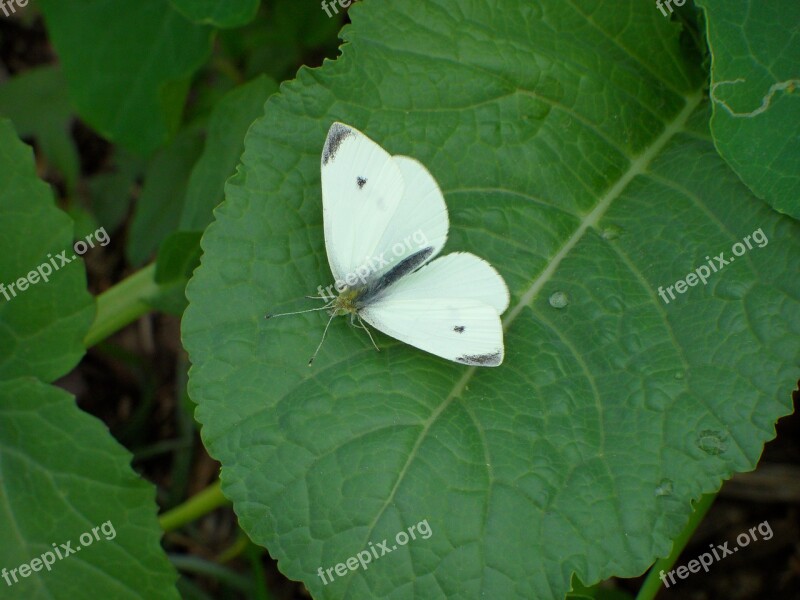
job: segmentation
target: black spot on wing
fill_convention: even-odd
[[[498,366],[502,361],[502,350],[497,350],[496,352],[478,355],[463,355],[455,358],[456,361],[463,364],[474,366]]]
[[[459,333],[463,333],[465,329],[465,326],[454,326],[453,331]]]
[[[368,179],[361,177],[357,177],[356,181],[359,188],[361,190],[366,183]]]
[[[334,123],[329,130],[327,138],[323,149],[322,164],[326,165],[328,161],[334,159],[337,152],[343,140],[353,134],[353,130],[349,127],[340,123]]]
[[[426,262],[433,252],[433,247],[429,246],[414,253],[404,259],[379,278],[368,284],[358,300],[360,307],[368,304],[376,299],[378,295],[394,283],[407,274],[412,272]]]

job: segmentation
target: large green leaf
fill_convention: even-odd
[[[754,193],[779,211],[800,220],[800,71],[800,3],[795,0],[776,0],[766,3],[749,0],[698,0],[698,5],[705,7],[708,41],[712,56],[711,89],[714,110],[711,127],[717,149]]]
[[[129,454],[113,440],[101,422],[79,410],[71,396],[34,379],[52,380],[71,370],[84,353],[83,343],[94,313],[94,303],[87,291],[82,261],[73,255],[73,222],[55,207],[50,188],[36,177],[32,151],[17,138],[9,121],[0,119],[0,336],[0,558],[3,598],[112,598],[177,598],[173,584],[176,575],[158,545],[160,533],[156,520],[153,488],[132,473]],[[60,550],[65,543],[77,554],[52,554],[54,544]]]
[[[0,564],[3,568],[3,598],[46,598],[55,599],[88,598],[141,599],[146,600],[179,598],[173,584],[177,576],[160,547],[153,488],[134,474],[129,465],[132,456],[111,437],[103,424],[79,410],[70,394],[29,379],[0,382],[0,479],[3,491],[0,506]],[[67,554],[66,546],[75,552]]]
[[[73,101],[81,117],[103,135],[136,153],[147,154],[167,141],[177,130],[192,73],[206,60],[211,48],[211,28],[190,23],[165,0],[143,0],[139,2],[112,0],[40,0],[51,39],[61,60]]]
[[[316,70],[304,70],[267,103],[265,117],[251,126],[240,168],[203,239],[204,256],[189,289],[182,334],[193,364],[190,385],[207,447],[223,463],[223,484],[248,535],[267,547],[287,576],[302,580],[317,598],[560,598],[568,591],[573,572],[587,585],[612,575],[637,576],[658,556],[665,556],[690,512],[690,500],[715,489],[734,472],[753,468],[777,418],[791,411],[789,393],[798,377],[800,302],[798,225],[757,201],[717,154],[711,141],[698,57],[681,46],[679,30],[648,3],[485,1],[364,2],[352,8],[341,58]],[[334,322],[313,369],[305,366],[323,330],[326,315],[316,313],[265,321],[265,312],[305,308],[304,296],[331,282],[324,247],[319,181],[320,153],[328,126],[336,119],[355,125],[391,151],[420,158],[440,182],[450,211],[451,227],[446,251],[470,250],[492,261],[508,282],[513,299],[505,316],[506,360],[498,369],[465,368],[377,334],[380,353],[342,318]],[[666,304],[657,294],[722,252],[731,259],[734,244],[749,236],[752,250]],[[350,571],[347,560],[385,540],[392,553]],[[424,522],[431,532],[392,550],[398,533]],[[346,573],[326,584],[318,574],[339,564]]]
[[[86,289],[85,274],[81,260],[74,257],[72,220],[56,208],[51,189],[36,176],[32,150],[18,139],[10,122],[2,118],[0,122],[0,379],[22,376],[35,376],[49,382],[69,371],[84,354],[83,338],[94,314],[94,304]]]
[[[136,265],[143,265],[167,237],[178,228],[185,201],[189,178],[203,150],[205,131],[201,122],[195,122],[182,129],[171,143],[157,152],[147,166],[141,193],[136,202],[134,216],[130,226],[131,234],[128,238],[127,249],[129,260]]]
[[[225,181],[233,174],[244,147],[245,134],[253,121],[263,113],[263,106],[267,97],[277,90],[277,82],[263,75],[236,88],[224,96],[216,106],[209,117],[206,139],[203,154],[192,169],[180,220],[180,228],[186,230],[203,230],[212,221],[212,209],[222,201]]]
[[[262,114],[265,99],[277,89],[277,83],[265,76],[261,76],[230,91],[217,103],[208,120],[202,156],[195,162],[194,151],[189,153],[177,147],[163,160],[155,164],[163,166],[155,187],[146,184],[132,229],[138,233],[131,238],[131,255],[142,259],[153,250],[153,243],[177,226],[178,230],[164,238],[158,253],[155,279],[160,284],[186,282],[199,262],[200,250],[199,242],[202,232],[212,219],[212,209],[222,201],[225,181],[233,174],[244,147],[245,134],[251,123]],[[185,305],[185,299],[181,289],[177,297],[179,305],[169,304],[169,310],[181,314]],[[175,190],[165,190],[165,183],[175,183]]]

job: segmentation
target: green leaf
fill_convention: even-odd
[[[203,64],[210,52],[212,29],[191,24],[165,0],[149,0],[145,2],[121,2],[114,0],[42,0],[41,5],[52,41],[62,63],[73,101],[81,117],[105,137],[138,154],[148,154],[167,141],[178,129],[191,74]]]
[[[778,211],[800,220],[800,170],[797,165],[800,154],[800,49],[800,4],[795,0],[778,0],[764,4],[745,0],[697,0],[706,13],[708,43],[712,54],[711,89],[714,110],[711,127],[717,149],[752,191]]]
[[[234,172],[244,147],[244,137],[250,125],[255,119],[263,114],[263,107],[267,98],[277,90],[277,83],[263,75],[227,93],[216,106],[209,119],[205,147],[202,155],[193,168],[180,221],[181,228],[188,230],[203,230],[212,221],[212,211],[223,199],[223,190],[225,182]]]
[[[74,192],[79,172],[79,165],[77,153],[70,132],[73,111],[68,99],[66,82],[60,69],[54,66],[34,68],[15,77],[0,87],[0,114],[9,117],[14,123],[16,129],[21,137],[34,137],[39,145],[42,153],[64,176],[70,193]]]
[[[10,121],[2,119],[0,123],[0,379],[22,376],[32,376],[51,381],[66,373],[80,360],[84,352],[83,337],[94,315],[94,302],[86,290],[85,274],[81,259],[75,258],[73,247],[73,223],[56,205],[50,188],[36,176],[32,150],[17,138]]]
[[[251,123],[263,113],[263,105],[267,97],[277,89],[277,84],[264,75],[229,92],[216,106],[209,119],[204,150],[202,155],[192,168],[179,225],[181,231],[176,231],[164,239],[157,256],[155,281],[161,284],[173,284],[172,292],[159,298],[156,307],[167,312],[181,315],[186,305],[184,287],[200,260],[200,240],[203,230],[212,219],[212,209],[222,201],[225,181],[233,174],[244,147],[245,134]],[[164,176],[177,183],[185,180],[185,168],[175,169],[171,167],[164,172]],[[140,227],[139,239],[152,237],[154,222],[145,227]],[[155,207],[163,193],[143,195],[143,199],[150,199],[148,206]],[[175,159],[183,161],[187,153],[181,151],[174,154]],[[163,224],[163,214],[157,221]],[[153,210],[149,210],[150,215],[156,214]],[[184,167],[190,164],[186,160]]]
[[[161,245],[156,264],[155,281],[159,284],[171,283],[180,280],[186,281],[191,277],[192,273],[200,261],[200,239],[203,232],[195,231],[179,231],[170,235]]]
[[[210,453],[221,461],[224,488],[250,538],[268,548],[286,575],[303,581],[315,598],[564,598],[573,573],[589,586],[607,577],[640,575],[657,556],[664,556],[691,512],[690,500],[719,487],[732,473],[753,468],[779,417],[791,411],[790,392],[799,375],[800,284],[794,275],[800,256],[800,227],[754,198],[713,149],[698,54],[683,49],[678,28],[645,2],[585,9],[555,0],[411,3],[364,2],[352,8],[341,57],[315,70],[304,69],[267,102],[265,116],[250,127],[241,165],[203,238],[203,260],[188,288],[182,335],[193,364],[189,387]],[[328,127],[334,119],[353,124],[393,153],[416,157],[429,168],[442,186],[451,216],[447,251],[470,250],[488,259],[504,276],[513,295],[506,315],[506,360],[498,369],[462,367],[375,333],[380,352],[343,318],[334,321],[313,369],[305,366],[325,327],[326,315],[314,313],[266,321],[264,313],[315,306],[302,297],[332,282],[325,255],[319,182],[320,154]],[[657,293],[718,254],[747,238],[753,249],[666,304]],[[345,561],[385,541],[391,553],[352,571]],[[414,526],[417,538],[394,549],[397,533]]]
[[[159,286],[159,294],[153,299],[148,301],[148,305],[154,310],[180,317],[183,313],[188,303],[185,295],[186,279],[178,280]]]
[[[337,33],[342,25],[342,14],[329,18],[318,3],[293,0],[273,0],[265,6],[264,15],[242,29],[219,31],[220,43],[236,62],[242,62],[245,66],[245,76],[250,78],[266,72],[278,81],[293,78],[299,64],[307,64],[310,57],[318,61],[320,56],[336,57]]]
[[[253,19],[258,11],[260,0],[226,0],[222,3],[217,0],[170,0],[171,5],[187,18],[193,22],[212,25],[225,28],[239,27],[248,23]]]
[[[112,438],[103,424],[78,409],[72,397],[63,391],[29,379],[0,382],[0,479],[3,483],[3,500],[0,504],[0,528],[4,533],[4,543],[0,545],[0,563],[3,567],[3,598],[67,598],[163,599],[179,598],[173,584],[177,576],[160,547],[153,487],[136,476],[130,468],[131,455]],[[18,570],[25,563],[37,571]],[[64,546],[76,551],[68,555]]]
[[[194,123],[181,131],[170,145],[158,151],[148,165],[141,193],[137,201],[128,239],[127,253],[131,263],[140,266],[150,259],[164,239],[178,228],[186,194],[189,177],[203,149],[204,132],[199,123]]]
[[[122,223],[129,213],[131,200],[137,181],[141,176],[145,168],[144,161],[118,150],[110,161],[110,170],[98,174],[88,180],[89,198],[89,209],[100,224],[110,231],[117,229]]]
[[[569,600],[633,600],[633,596],[624,591],[613,589],[608,589],[604,582],[592,587],[586,587],[573,577],[572,586],[572,591],[567,594],[566,599]]]
[[[17,139],[9,120],[0,120],[0,419],[0,481],[2,485],[0,508],[0,530],[5,534],[0,549],[4,598],[80,598],[90,590],[93,598],[178,598],[173,585],[176,575],[160,548],[153,488],[130,470],[130,455],[112,439],[104,425],[78,409],[71,395],[33,379],[53,380],[69,371],[84,353],[83,342],[94,314],[94,299],[87,293],[82,262],[73,256],[73,228],[71,220],[55,207],[51,191],[35,174],[31,150]],[[66,264],[56,257],[63,251]],[[58,265],[48,273],[45,265]],[[29,281],[20,287],[20,276]],[[76,551],[67,555],[65,545]],[[54,546],[65,554],[53,553]]]
[[[211,220],[213,208],[222,201],[224,183],[234,172],[244,146],[243,140],[248,127],[263,111],[263,105],[267,97],[277,89],[277,84],[264,75],[227,93],[211,113],[204,131],[199,122],[188,127],[178,135],[173,143],[155,156],[145,174],[145,183],[137,205],[129,240],[129,258],[135,264],[143,264],[163,241],[175,230],[202,231]],[[178,261],[193,265],[200,247],[190,248],[182,241],[170,249],[183,248],[188,252]]]

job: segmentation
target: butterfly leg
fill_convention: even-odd
[[[367,334],[376,350],[379,352],[380,350],[373,338],[370,331],[364,323],[360,316],[356,313],[355,315],[351,314],[351,322],[353,326],[362,328]],[[355,324],[355,319],[357,319],[359,324]]]

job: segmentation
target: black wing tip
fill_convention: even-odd
[[[503,362],[504,354],[502,348],[491,353],[476,355],[463,355],[455,358],[456,361],[462,364],[473,366],[484,366],[491,367],[498,366]]]
[[[322,164],[325,165],[331,160],[333,160],[343,140],[354,133],[354,129],[340,122],[334,122],[329,129],[323,150],[322,159]]]

